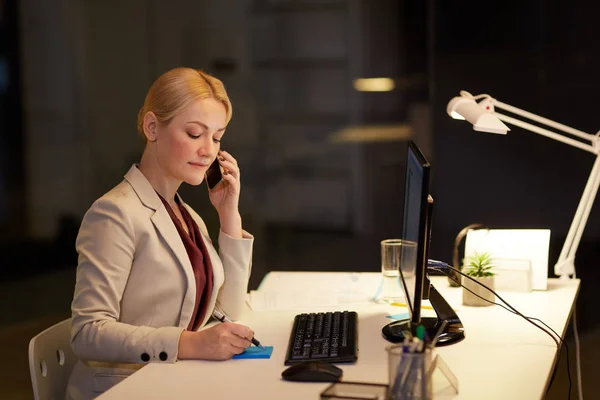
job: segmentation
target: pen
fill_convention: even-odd
[[[422,342],[425,340],[426,333],[425,328],[423,325],[418,325],[416,329],[417,338]]]
[[[444,332],[446,325],[448,321],[446,320],[444,320],[436,333],[434,338],[432,342],[430,344],[430,348],[434,348],[437,343],[438,340]]]
[[[391,305],[394,306],[407,307],[409,306],[405,303],[396,302],[392,302]],[[435,309],[431,306],[427,305],[421,305],[421,309],[424,309],[433,310]]]
[[[213,310],[213,316],[217,319],[222,322],[233,322],[225,315],[217,310]],[[254,345],[264,350],[265,348],[257,339],[253,337],[251,341]]]

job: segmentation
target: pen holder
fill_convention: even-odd
[[[431,381],[426,378],[427,372],[431,364],[431,349],[426,349],[422,352],[405,352],[405,346],[393,346],[388,348],[388,376],[389,380],[388,395],[388,400],[428,399],[432,399]]]
[[[387,347],[388,359],[388,376],[389,380],[387,400],[421,400],[432,399],[436,395],[456,395],[458,391],[458,381],[439,355],[433,355],[431,349],[427,348],[421,352],[406,352],[401,345]]]

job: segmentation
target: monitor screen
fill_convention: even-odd
[[[437,347],[459,342],[464,339],[464,328],[457,314],[430,282],[427,276],[429,242],[432,225],[433,213],[433,200],[429,193],[430,181],[430,165],[418,147],[413,142],[409,140],[406,169],[404,211],[402,229],[402,239],[417,243],[417,250],[416,261],[413,265],[401,262],[399,273],[410,314],[410,319],[403,319],[392,322],[382,328],[382,334],[385,339],[394,343],[402,342],[405,338],[415,336],[417,327],[423,326],[429,338],[437,337]],[[428,299],[435,312],[436,316],[421,317],[421,304],[423,299]]]
[[[414,142],[410,141],[408,147],[405,181],[405,191],[402,239],[417,243],[417,251],[416,264],[401,262],[401,274],[407,302],[412,322],[416,323],[420,322],[420,310],[427,259],[427,231],[430,165]]]

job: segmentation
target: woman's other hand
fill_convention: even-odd
[[[254,333],[251,329],[243,325],[229,322],[225,322],[197,332],[184,331],[181,336],[179,344],[179,359],[229,360],[233,355],[242,353],[246,348],[250,346]]]

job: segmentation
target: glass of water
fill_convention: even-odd
[[[401,239],[386,239],[381,242],[381,265],[382,279],[378,290],[373,300],[378,303],[405,303],[405,298],[402,286],[402,281],[400,277],[400,270],[414,272],[416,264],[417,244],[414,242]]]

